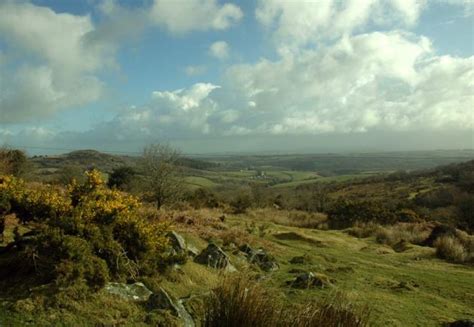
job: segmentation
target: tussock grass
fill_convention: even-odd
[[[392,246],[402,241],[405,241],[414,244],[421,244],[429,235],[432,229],[430,225],[422,223],[398,223],[391,226],[379,227],[376,231],[375,235],[378,243],[384,244]]]
[[[434,246],[436,249],[436,255],[440,258],[444,259],[451,262],[458,263],[474,262],[474,252],[472,251],[474,247],[474,238],[468,235],[464,235],[465,238],[461,240],[460,238],[453,236],[443,236],[439,238],[435,241]]]
[[[403,241],[415,244],[421,244],[429,236],[432,229],[432,225],[425,223],[398,223],[394,225],[386,226],[382,226],[373,222],[366,223],[357,223],[351,228],[347,230],[348,234],[360,238],[366,238],[371,236],[375,236],[377,242],[381,244],[392,246]]]
[[[223,278],[221,284],[212,291],[205,304],[203,323],[203,327],[219,327],[223,326],[232,327],[241,327],[248,326],[257,327],[276,326],[280,308],[278,308],[268,290],[262,287],[259,283],[252,281],[247,277],[242,274],[237,276],[227,276]]]
[[[310,301],[303,305],[295,306],[285,305],[280,301],[277,293],[269,291],[256,281],[243,274],[235,276],[225,276],[219,286],[213,290],[205,303],[204,316],[202,325],[206,327],[219,327],[223,326],[232,327],[263,327],[270,326],[281,327],[285,326],[304,327],[320,326],[333,327],[343,326],[348,327],[359,327],[368,326],[370,311],[367,306],[358,306],[350,303],[342,293],[336,293],[319,301]]]

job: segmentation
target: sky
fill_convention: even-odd
[[[30,153],[47,153],[86,148],[127,153],[139,153],[146,144],[162,142],[176,146],[186,153],[226,153],[249,152],[278,153],[391,151],[474,148],[474,0],[316,0],[312,1],[252,0],[239,1],[201,0],[0,0],[0,144],[24,148]]]

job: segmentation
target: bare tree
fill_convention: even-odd
[[[151,199],[155,202],[158,208],[165,204],[173,203],[179,199],[183,192],[183,182],[181,168],[179,165],[180,156],[180,152],[168,145],[164,144],[152,144],[145,147],[142,158],[141,164],[145,178],[144,185],[147,192],[151,195]]]

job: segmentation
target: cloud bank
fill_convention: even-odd
[[[389,133],[412,133],[422,131],[437,133],[456,131],[467,133],[473,130],[474,78],[474,57],[460,57],[438,54],[430,39],[412,32],[428,2],[421,0],[338,0],[296,2],[273,0],[258,0],[253,16],[270,39],[276,54],[272,59],[262,58],[252,63],[228,63],[219,81],[202,81],[180,89],[154,91],[144,104],[120,109],[112,120],[99,123],[87,133],[78,134],[31,128],[21,133],[49,141],[78,138],[96,140],[106,144],[164,139],[177,140],[208,138],[263,136],[268,137],[338,134]],[[100,6],[104,17],[121,17],[124,26],[133,25],[135,29],[120,30],[113,27],[114,21],[105,19],[102,25],[94,25],[90,17],[56,13],[49,9],[25,3],[7,2],[0,5],[0,33],[6,36],[7,52],[0,52],[0,83],[7,86],[0,90],[1,123],[17,122],[53,114],[64,109],[92,102],[100,98],[106,86],[99,76],[104,69],[112,69],[118,65],[114,58],[122,38],[154,26],[165,30],[172,35],[181,35],[195,31],[225,30],[242,20],[243,12],[237,5],[211,0],[178,2],[155,0],[149,8],[126,9],[111,1],[103,1]],[[229,58],[229,44],[223,40],[211,44],[208,54],[220,60]],[[204,65],[191,65],[183,69],[190,76],[198,76],[207,70]],[[15,134],[4,128],[0,133],[0,137],[10,137]],[[28,57],[14,58],[17,52],[26,53]],[[469,7],[464,1],[452,5]],[[131,24],[144,16],[142,24]]]

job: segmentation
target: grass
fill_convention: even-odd
[[[403,252],[388,251],[386,245],[377,243],[374,236],[358,239],[342,231],[322,230],[289,226],[269,219],[277,213],[260,211],[242,215],[227,215],[225,223],[219,222],[220,210],[204,210],[168,213],[175,229],[185,237],[186,241],[200,250],[207,246],[207,240],[212,239],[222,245],[225,238],[247,239],[254,248],[262,247],[275,257],[280,266],[279,270],[263,274],[254,266],[247,267],[245,259],[230,244],[223,247],[230,257],[231,261],[240,271],[248,269],[265,277],[265,287],[280,294],[279,300],[283,306],[303,305],[317,299],[329,297],[335,293],[342,292],[353,305],[360,306],[367,305],[372,309],[370,326],[438,326],[446,322],[474,316],[474,270],[472,266],[449,263],[436,257],[436,249],[414,245]],[[36,325],[44,325],[49,322],[68,326],[94,324],[117,325],[141,325],[151,315],[141,305],[129,304],[100,292],[85,302],[73,302],[62,308],[51,308],[47,310],[33,309],[32,303],[17,298],[16,308],[0,305],[0,325],[22,325],[33,318]],[[221,275],[220,271],[199,265],[189,260],[185,265],[143,282],[152,289],[158,285],[165,288],[174,298],[182,298],[191,295],[203,295],[218,286]],[[322,289],[318,288],[302,290],[290,288],[286,283],[294,279],[298,270],[328,275],[332,286]],[[306,256],[303,263],[290,264],[290,260],[297,256]],[[260,228],[250,229],[251,224],[265,226],[264,233]],[[244,235],[233,235],[238,228]],[[6,295],[0,293],[0,300],[5,300]],[[289,217],[289,213],[279,212],[283,216]]]
[[[193,188],[200,188],[198,187],[207,188],[211,188],[216,186],[217,184],[211,180],[207,178],[198,176],[189,176],[184,178],[185,182]]]
[[[327,297],[323,300],[315,301],[309,301],[304,304],[290,306],[282,304],[277,294],[264,287],[263,283],[257,281],[244,274],[239,274],[232,276],[225,276],[220,284],[213,290],[205,302],[203,326],[208,327],[218,327],[222,326],[235,327],[264,327],[269,326],[284,327],[288,326],[303,327],[319,326],[336,327],[342,326],[349,327],[360,327],[367,326],[370,313],[366,306],[358,306],[351,303],[340,293]]]

